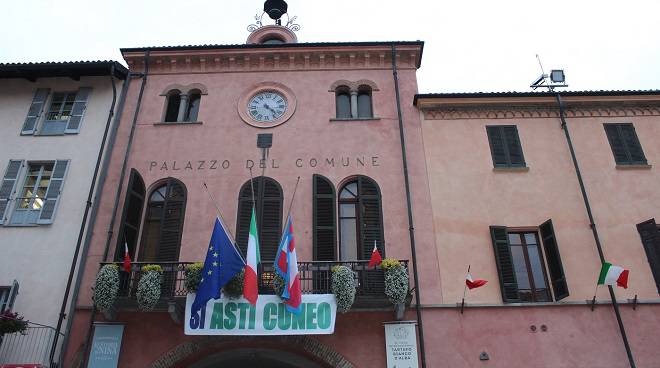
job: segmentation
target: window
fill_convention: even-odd
[[[0,313],[7,311],[11,311],[15,302],[16,297],[18,294],[19,288],[19,284],[15,279],[11,285],[5,286],[0,286]]]
[[[244,257],[246,256],[248,238],[253,202],[253,197],[256,204],[256,218],[259,238],[260,254],[262,262],[273,262],[278,248],[281,234],[282,224],[282,216],[283,200],[282,189],[278,182],[270,178],[261,176],[253,179],[253,184],[248,180],[240,189],[238,204],[236,239],[239,248]],[[254,189],[254,197],[252,193],[252,186]]]
[[[603,125],[617,165],[647,165],[647,161],[644,154],[632,123],[608,123]]]
[[[166,93],[166,102],[164,122],[196,122],[198,118],[198,114],[201,100],[202,91],[198,89],[193,89],[185,93],[178,89],[173,89]]]
[[[637,228],[641,238],[642,244],[644,248],[659,294],[660,294],[660,228],[654,219],[649,220],[637,225]]]
[[[357,84],[361,82],[370,83],[364,81],[356,82],[340,81],[350,84],[350,87],[344,84],[334,87],[336,107],[336,119],[373,119],[372,91],[375,90],[368,84]]]
[[[25,175],[22,186],[16,188],[23,164],[23,160],[10,160],[0,190],[0,207],[1,223],[16,225],[39,224],[49,224],[53,222],[69,163],[67,160],[62,160],[43,162],[29,162],[26,166]],[[15,203],[13,212],[9,215],[10,208],[9,204],[13,199]]]
[[[54,92],[50,98],[50,102],[42,119],[42,114],[50,93],[50,89],[37,89],[34,96],[21,132],[24,135],[31,135],[38,131],[38,135],[51,135],[74,134],[79,132],[91,88],[83,87],[77,91],[61,92]]]
[[[150,193],[145,215],[141,244],[139,254],[138,261],[155,262],[174,262],[178,261],[182,233],[185,214],[186,196],[186,189],[183,183],[173,178],[168,178],[165,183],[157,187]]]
[[[128,185],[119,233],[115,256],[115,260],[119,261],[123,260],[125,251],[125,243],[128,248],[131,259],[135,259],[134,255],[137,247],[138,237],[145,196],[145,185],[143,180],[140,175],[136,170],[132,169]]]
[[[518,134],[517,127],[513,125],[508,126],[502,125],[486,127],[494,168],[522,167],[526,166]]]
[[[504,303],[515,302],[547,302],[553,300],[552,295],[554,293],[554,300],[561,300],[569,295],[567,285],[551,219],[539,226],[539,231],[514,231],[502,226],[491,226],[490,230],[495,253],[503,299]],[[552,287],[552,294],[548,285],[548,274]],[[544,255],[547,261],[547,273]]]
[[[381,199],[380,191],[376,183],[368,177],[359,176],[344,185],[339,192],[338,206],[339,210],[339,239],[340,243],[339,254],[341,260],[361,260],[370,259],[374,242],[384,257]]]

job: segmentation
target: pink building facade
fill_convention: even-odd
[[[414,285],[397,97],[399,98],[408,158],[411,191],[411,201],[415,222],[419,275],[425,303],[440,303],[435,252],[419,115],[412,102],[417,89],[415,73],[421,58],[423,42],[297,43],[294,34],[283,26],[267,26],[254,32],[246,45],[121,49],[133,74],[89,251],[83,267],[80,289],[64,360],[66,366],[77,366],[86,360],[94,323],[119,323],[124,325],[119,367],[182,367],[221,364],[252,364],[262,366],[346,367],[385,366],[383,323],[396,321],[395,308],[383,295],[382,272],[373,271],[381,281],[367,286],[365,268],[375,243],[384,257],[402,260]],[[164,295],[154,312],[138,312],[130,286],[143,264],[152,263],[163,265],[165,277],[181,277],[184,262],[203,262],[217,210],[244,252],[247,237],[251,174],[254,178],[262,262],[271,265],[289,207],[294,224],[298,261],[308,264],[351,264],[356,273],[357,297],[351,312],[337,315],[334,335],[241,337],[235,336],[185,336],[182,323],[181,300],[186,295],[179,278],[173,295]],[[130,276],[123,275],[119,301],[113,313],[101,313],[93,309],[92,288],[101,263],[122,260],[126,242],[134,265]],[[330,293],[328,268],[302,284],[305,293]],[[273,99],[273,104],[253,112],[254,98]],[[416,312],[409,307],[399,313],[399,319],[416,320]],[[399,97],[396,93],[392,54],[395,58]]]
[[[441,304],[424,308],[426,343],[431,345],[428,355],[429,366],[460,366],[626,367],[630,365],[606,285],[598,286],[594,311],[586,301],[592,301],[601,263],[554,93],[417,94],[415,102],[423,117],[422,128],[431,197],[442,300]],[[630,269],[628,288],[614,287],[632,355],[638,367],[654,367],[660,363],[653,337],[659,322],[658,228],[653,219],[659,217],[660,195],[656,189],[660,176],[655,167],[660,155],[657,142],[660,98],[657,92],[562,92],[567,124],[605,261]],[[464,275],[470,264],[472,276],[490,281],[484,287],[468,291],[463,315],[454,306],[462,301]],[[481,352],[488,354],[489,361],[479,361]]]

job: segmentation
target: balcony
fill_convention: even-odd
[[[316,261],[314,262],[299,262],[298,266],[303,294],[332,294],[331,283],[332,267],[339,265],[349,266],[355,273],[356,297],[352,309],[379,309],[393,307],[384,293],[384,271],[379,269],[367,269],[368,261]],[[163,270],[162,279],[161,298],[154,311],[169,311],[175,320],[180,319],[182,309],[185,305],[185,298],[188,292],[185,287],[185,267],[193,262],[134,262],[131,266],[131,273],[120,271],[120,290],[115,310],[122,311],[130,311],[137,310],[136,290],[141,273],[140,268],[147,264],[156,264],[161,266]],[[270,263],[260,265],[259,294],[276,294],[272,284],[275,274],[274,265]],[[401,263],[407,270],[409,261],[402,259]],[[105,316],[112,319],[110,315]]]
[[[7,364],[14,364],[39,365],[48,366],[48,359],[53,339],[55,335],[55,329],[48,326],[38,326],[31,324],[24,333],[18,333],[6,334],[0,338],[0,366]]]

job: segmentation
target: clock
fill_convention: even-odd
[[[253,97],[249,99],[247,106],[247,111],[250,118],[257,122],[266,123],[270,123],[276,121],[286,113],[288,108],[288,103],[286,97],[277,91],[270,90],[256,93]]]
[[[296,98],[292,90],[283,84],[275,82],[262,82],[253,85],[241,93],[236,105],[238,114],[244,122],[254,127],[261,128],[271,128],[284,123],[290,119],[296,110]]]

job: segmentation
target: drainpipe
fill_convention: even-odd
[[[105,149],[107,137],[114,113],[114,109],[117,99],[117,92],[115,82],[115,66],[113,62],[110,67],[110,77],[113,94],[111,106],[109,111],[105,128],[98,154],[89,190],[85,208],[82,220],[74,253],[71,264],[66,286],[53,341],[51,346],[49,358],[50,365],[53,366],[55,353],[59,337],[63,322],[66,317],[65,312],[73,279],[78,261],[78,257],[81,249],[82,241],[86,226],[90,208],[92,207],[97,178],[102,159]]]
[[[119,125],[119,121],[125,104],[126,96],[130,83],[130,72],[126,78],[123,84],[117,109],[109,139],[108,144],[107,153],[104,158],[98,181],[99,192],[98,192],[91,210],[89,229],[86,233],[82,251],[81,259],[72,296],[67,315],[73,316],[81,285],[83,274],[80,270],[84,270],[87,260],[89,250],[89,246],[93,233],[93,229],[96,219],[100,202],[100,192],[104,186],[107,175],[107,169],[109,165]],[[61,368],[63,365],[64,354],[67,349],[70,335],[69,332],[74,318],[69,318],[65,329],[66,333],[63,338],[62,349],[61,347],[58,361]]]
[[[558,91],[556,97],[558,103],[561,122],[561,126],[564,131],[569,148],[584,202],[593,235],[601,264],[605,263],[605,260],[597,229],[592,213],[590,205],[582,177],[572,143],[565,118],[564,104]],[[635,364],[631,349],[628,340],[620,313],[618,304],[612,286],[608,284],[608,288],[611,300],[627,355],[629,363],[631,368],[635,368]]]
[[[418,278],[416,252],[415,244],[414,229],[411,197],[408,170],[403,121],[400,100],[400,95],[396,62],[396,48],[394,42],[391,46],[392,54],[392,69],[395,88],[400,139],[405,187],[407,204],[407,210],[409,229],[413,270],[413,274],[415,286],[415,305],[417,320],[422,368],[426,368],[426,361],[421,308],[421,304],[420,287]]]
[[[112,215],[107,234],[108,234],[102,260],[106,261],[113,235],[113,230],[120,197],[122,191],[124,178],[131,149],[140,108],[145,87],[147,80],[149,59],[150,51],[146,51],[144,59],[145,68],[143,73],[131,73],[142,78],[138,99],[134,115],[123,162],[118,186],[113,207]],[[92,334],[91,334],[96,308],[92,305],[85,341],[83,362],[81,366],[86,367],[88,363],[90,345]]]

